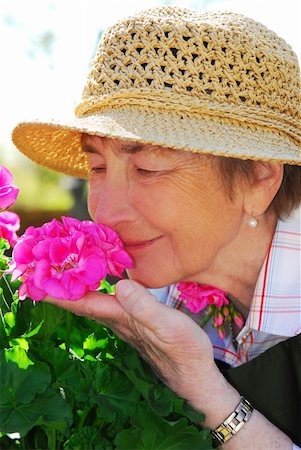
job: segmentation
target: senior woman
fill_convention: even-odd
[[[117,334],[137,348],[168,386],[206,416],[205,425],[211,427],[216,444],[226,449],[290,449],[301,441],[297,425],[300,421],[300,334],[301,329],[300,270],[300,156],[299,71],[296,56],[284,41],[261,24],[240,15],[229,13],[199,13],[179,8],[166,7],[152,9],[119,22],[104,35],[92,65],[80,104],[76,108],[76,118],[63,122],[28,122],[17,125],[12,138],[18,148],[37,163],[64,173],[89,179],[88,206],[92,218],[113,228],[119,233],[135,263],[128,272],[129,280],[119,281],[115,297],[92,293],[76,302],[47,301],[110,326]],[[198,325],[202,314],[190,316],[175,287],[181,280],[214,286],[228,293],[228,297],[243,317],[245,324],[240,332],[234,324],[226,327],[224,339],[220,339],[215,328],[208,324],[202,330]],[[218,361],[229,364],[234,369],[222,370],[217,367]],[[288,386],[285,396],[277,391]]]

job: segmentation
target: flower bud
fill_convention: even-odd
[[[225,305],[224,305],[222,309],[222,314],[223,312],[224,317],[228,317],[229,315],[229,307]]]
[[[214,317],[214,321],[216,326],[218,327],[222,325],[224,321],[224,317],[220,311],[216,313]]]
[[[244,320],[242,316],[239,312],[235,311],[233,317],[234,321],[239,328],[240,329],[242,328],[244,324]]]
[[[218,332],[219,337],[221,340],[225,339],[225,330],[224,326],[220,326],[220,328],[219,326],[217,330]]]

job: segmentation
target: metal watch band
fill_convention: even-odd
[[[241,429],[244,425],[250,418],[253,412],[253,408],[251,404],[245,398],[241,397],[240,403],[238,405],[232,413],[214,430],[211,431],[214,446],[218,447],[226,442]]]

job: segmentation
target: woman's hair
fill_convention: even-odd
[[[280,187],[276,195],[268,208],[269,211],[274,213],[277,218],[284,218],[290,215],[291,212],[301,204],[301,166],[284,165],[283,179]],[[241,183],[246,182],[250,184],[255,181],[255,166],[256,162],[251,160],[242,160],[229,157],[217,157],[217,167],[221,175],[222,181],[229,196],[232,199],[234,195],[234,183],[237,181]]]

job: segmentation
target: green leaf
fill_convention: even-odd
[[[138,400],[140,396],[130,381],[120,372],[108,366],[97,364],[95,372],[95,384],[97,391],[101,396],[105,396],[109,399],[114,399],[119,400],[123,399],[127,401],[132,401],[134,402]]]
[[[83,344],[83,349],[88,350],[96,350],[102,349],[107,347],[108,342],[108,338],[102,339],[96,339],[95,334],[93,333],[86,338]]]
[[[10,359],[10,354],[11,350],[7,350],[6,352],[1,351],[0,356],[1,369],[0,378],[0,403],[1,407],[7,405],[15,405],[29,403],[34,398],[36,394],[44,392],[49,385],[51,380],[50,372],[48,366],[42,363],[38,363],[29,366],[25,369],[20,368],[19,366]]]
[[[204,422],[205,418],[204,414],[201,413],[193,409],[186,401],[175,396],[173,409],[177,412],[183,416],[187,417],[191,422],[197,423]]]
[[[70,358],[67,352],[59,348],[49,347],[49,344],[44,342],[39,344],[39,351],[37,356],[40,361],[45,361],[50,368],[52,373],[53,373],[54,385],[58,387],[69,388],[73,391],[73,390],[77,389],[79,382],[81,378],[80,365],[80,361]]]
[[[9,311],[4,315],[4,319],[7,325],[11,328],[13,328],[15,326],[16,322],[15,314],[11,311]]]
[[[65,444],[64,448],[71,450],[82,450],[93,449],[96,439],[99,435],[99,431],[95,428],[88,426],[76,430],[70,437]]]
[[[9,342],[11,346],[18,346],[26,351],[28,351],[29,347],[28,342],[25,338],[14,338],[16,339],[11,339]]]
[[[103,293],[110,294],[114,294],[115,292],[115,285],[111,285],[106,279],[102,280],[98,289],[98,291]]]
[[[33,323],[33,327],[38,326],[43,320],[43,325],[40,330],[39,335],[39,339],[44,340],[49,340],[51,337],[57,330],[59,326],[64,326],[66,322],[66,311],[55,306],[44,302],[38,302],[31,311],[31,314]]]
[[[0,379],[0,402],[1,432],[8,433],[18,432],[23,435],[34,426],[38,424],[43,425],[51,423],[61,429],[65,428],[65,422],[71,423],[71,413],[70,408],[58,393],[52,390],[47,390],[51,381],[50,371],[47,365],[43,363],[36,363],[24,369],[22,369],[6,357],[10,354],[10,350],[0,353],[1,370]]]
[[[130,379],[133,384],[145,399],[149,399],[150,392],[158,382],[158,380],[155,376],[153,371],[142,359],[139,355],[137,351],[126,344],[122,342],[123,346],[119,349],[119,353],[113,362],[119,369],[121,371]]]
[[[5,350],[6,360],[15,363],[21,369],[27,369],[28,367],[29,366],[34,364],[30,358],[29,358],[26,350],[20,346],[16,345],[14,347]]]
[[[13,313],[15,317],[15,324],[9,331],[9,338],[17,338],[21,336],[25,333],[31,331],[31,310],[34,306],[33,302],[29,300],[21,301],[17,298],[15,298],[16,294],[15,292],[12,303],[11,301],[10,307],[11,313]],[[27,336],[22,336],[25,337]]]
[[[1,408],[1,426],[2,432],[8,433],[19,432],[22,437],[32,428],[37,425],[49,427],[53,426],[61,431],[65,429],[67,425],[72,423],[72,414],[70,408],[58,393],[47,391],[45,394],[37,396],[34,400],[26,404],[18,404],[14,406],[10,405],[6,405]]]
[[[0,252],[3,252],[9,249],[10,248],[10,244],[9,243],[5,238],[1,237],[0,240]]]
[[[173,401],[174,397],[174,393],[167,388],[166,386],[158,384],[152,388],[149,392],[149,404],[153,411],[158,414],[162,416],[168,416],[172,411]]]
[[[3,238],[0,238],[0,272],[5,272],[9,267],[9,261],[12,259],[4,254],[6,250],[7,250],[11,247],[10,246],[7,240]]]
[[[128,430],[121,431],[115,438],[116,449],[133,450],[133,442],[135,442],[135,448],[142,450],[179,450],[212,449],[211,438],[208,431],[202,430],[202,431],[191,425],[189,425],[186,419],[182,418],[173,423],[166,420],[154,414],[145,406],[139,404],[133,419],[133,427]]]
[[[13,301],[14,301],[13,294],[14,293],[10,284],[8,276],[4,273],[0,279],[1,295],[0,305],[2,312],[6,311],[5,312],[10,310],[10,306]]]
[[[95,385],[97,393],[99,394],[98,401],[99,406],[97,410],[97,415],[106,421],[114,422],[118,420],[120,424],[124,423],[131,415],[140,396],[139,394],[130,381],[121,373],[117,369],[112,370],[110,367],[102,365],[97,365],[95,373]]]
[[[44,322],[44,320],[42,320],[34,329],[28,332],[25,332],[22,336],[22,337],[27,338],[27,339],[32,337],[39,333],[40,330]]]

